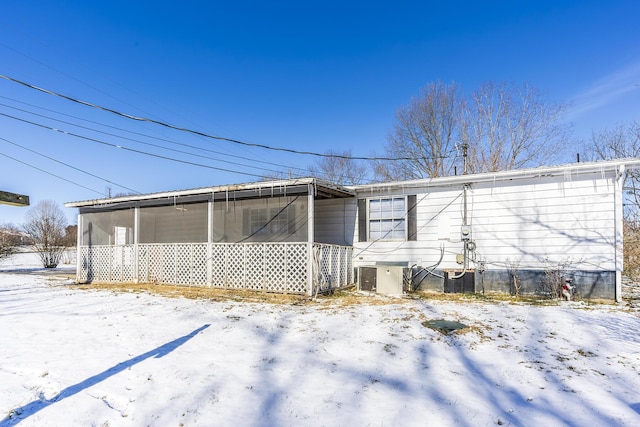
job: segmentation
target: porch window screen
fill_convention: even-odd
[[[80,241],[82,246],[111,245],[124,245],[133,243],[134,209],[128,209],[108,212],[86,213],[81,215],[82,219],[82,227]]]
[[[393,198],[373,199],[369,201],[369,240],[404,240],[406,237],[406,202],[404,197]]]
[[[237,201],[214,202],[214,219],[213,223],[214,237],[214,242],[236,243],[241,242],[305,242],[308,236],[307,223],[307,197],[299,197],[287,196],[261,199],[256,199]]]
[[[268,208],[245,208],[244,217],[243,235],[247,236],[252,235],[266,235],[289,234],[294,234],[296,230],[295,204],[281,208],[276,207]]]
[[[146,207],[140,209],[140,243],[200,243],[207,242],[208,236],[207,218],[208,216],[208,207],[207,203],[198,203],[194,204],[183,204],[155,207]]]

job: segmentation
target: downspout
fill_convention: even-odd
[[[614,249],[615,271],[615,301],[619,303],[622,302],[622,281],[623,259],[623,187],[625,171],[625,166],[621,164],[615,177],[614,200],[615,205],[614,210]]]

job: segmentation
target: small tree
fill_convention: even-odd
[[[67,224],[66,218],[61,208],[53,201],[46,200],[38,203],[27,212],[24,230],[30,237],[33,241],[35,249],[42,263],[44,268],[56,268],[65,250],[65,228]]]
[[[562,296],[563,285],[574,269],[575,262],[569,256],[556,261],[546,258],[543,261],[545,265],[544,275],[539,286],[539,293],[554,299],[560,299]]]
[[[517,298],[519,298],[522,285],[519,275],[519,265],[520,261],[519,259],[513,260],[507,257],[506,262],[506,267],[509,273],[511,280],[511,291],[513,295]]]
[[[68,247],[72,247],[76,246],[77,242],[77,225],[70,225],[65,228],[64,246]]]
[[[320,177],[333,183],[344,185],[355,185],[363,183],[367,174],[367,169],[365,165],[352,158],[351,150],[347,150],[340,152],[330,150],[326,152],[329,157],[323,157],[319,159],[307,168],[312,175]]]
[[[20,232],[15,226],[11,225],[0,226],[0,259],[6,258],[12,255],[16,252],[16,248],[20,243],[21,237]]]

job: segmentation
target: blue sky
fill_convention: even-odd
[[[572,104],[567,120],[573,125],[576,147],[567,147],[567,161],[571,161],[591,132],[640,119],[640,7],[636,1],[452,1],[288,2],[148,1],[4,0],[0,22],[0,74],[63,94],[137,116],[147,117],[211,134],[264,145],[319,152],[350,149],[354,155],[365,156],[382,151],[396,111],[430,81],[457,82],[467,93],[488,80],[528,83],[547,92],[551,100]],[[273,171],[304,170],[315,158],[288,154],[200,138],[153,125],[124,119],[0,79],[0,113],[68,132],[59,132],[0,115],[0,190],[29,194],[33,205],[43,198],[63,202],[91,199],[128,191],[150,192],[254,181]],[[0,222],[22,223],[26,209],[0,205]],[[140,154],[131,149],[208,166],[198,167]],[[69,208],[68,215],[72,222],[76,213]]]

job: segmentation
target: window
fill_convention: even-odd
[[[416,195],[410,195],[405,197],[396,197],[373,199],[368,200],[364,199],[358,200],[359,220],[358,218],[359,236],[359,241],[394,240],[417,240],[417,234]]]
[[[280,213],[281,209],[275,208],[271,208],[270,213],[270,218],[271,220],[269,224],[270,232],[272,234],[286,233],[291,234],[294,232],[294,224],[295,216],[290,217],[291,212],[293,212],[293,206],[288,207],[290,208],[284,210]],[[289,226],[292,226],[290,231]]]
[[[293,234],[296,232],[295,215],[295,206],[292,205],[284,208],[275,207],[267,208],[245,208],[245,218],[248,218],[247,227],[243,231],[243,235],[259,236]]]
[[[404,240],[406,235],[405,218],[406,213],[405,204],[405,197],[399,198],[373,199],[369,201],[369,240]]]
[[[262,234],[266,234],[267,232],[265,225],[267,221],[267,208],[255,208],[250,210],[250,233],[253,235]]]

